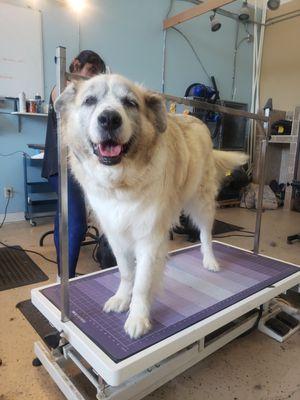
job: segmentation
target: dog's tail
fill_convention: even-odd
[[[236,168],[243,165],[247,163],[248,159],[249,158],[247,154],[240,152],[229,151],[225,151],[213,150],[213,154],[215,161],[217,172],[217,178],[220,182],[225,177],[227,173],[229,173]]]

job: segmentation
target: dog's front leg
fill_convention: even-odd
[[[136,272],[129,314],[124,327],[127,334],[132,338],[137,338],[143,335],[149,331],[151,327],[150,318],[150,309],[152,297],[162,280],[162,274],[166,259],[166,247],[165,240],[159,241],[155,244],[151,243],[151,237],[148,241],[138,242],[136,249]]]
[[[114,296],[108,299],[104,306],[103,310],[106,312],[123,312],[128,311],[131,299],[132,292],[134,280],[135,267],[135,263],[133,253],[127,252],[123,252],[117,248],[119,247],[111,245],[116,258],[120,273],[121,280],[117,291]]]

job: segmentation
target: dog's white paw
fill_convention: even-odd
[[[219,265],[216,259],[212,256],[208,256],[203,258],[203,266],[207,269],[211,271],[216,272],[220,270]]]
[[[149,318],[146,317],[141,315],[133,315],[129,314],[129,315],[125,323],[125,324],[124,328],[126,332],[132,339],[136,339],[142,336],[148,332],[151,328],[151,324]]]
[[[105,303],[103,309],[105,313],[114,312],[120,313],[123,312],[128,311],[131,299],[128,297],[122,297],[115,295],[114,295]]]

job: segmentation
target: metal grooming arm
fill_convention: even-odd
[[[61,284],[61,318],[62,322],[66,322],[70,320],[69,282],[69,251],[68,228],[68,168],[67,161],[68,151],[67,146],[63,145],[62,134],[62,124],[60,112],[57,112],[57,126],[58,148],[58,161],[59,183],[59,250],[60,262]],[[58,96],[62,93],[66,86],[67,79],[81,80],[88,79],[79,75],[68,73],[66,71],[66,48],[61,46],[56,48],[56,87]]]
[[[264,116],[242,110],[238,110],[216,104],[212,104],[198,100],[193,100],[165,94],[160,94],[168,101],[174,102],[181,104],[210,111],[252,119],[252,120],[256,121],[259,129],[263,134],[264,138],[261,142],[261,145],[259,159],[259,185],[256,217],[253,254],[258,254],[259,252],[260,235],[262,214],[263,196],[265,173],[265,162],[269,137],[269,118],[267,115],[267,108]]]
[[[68,225],[68,179],[67,156],[68,151],[67,147],[63,145],[62,134],[62,124],[60,112],[57,112],[57,130],[58,152],[59,194],[58,198],[59,202],[59,250],[61,282],[61,318],[62,322],[67,322],[70,318],[69,295],[69,254]],[[62,93],[66,86],[66,48],[61,46],[56,48],[56,87],[58,96]]]

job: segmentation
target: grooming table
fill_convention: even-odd
[[[119,275],[117,268],[91,274],[71,280],[69,289],[71,321],[61,323],[60,302],[60,285],[56,284],[32,290],[32,302],[57,330],[62,332],[65,358],[71,358],[96,386],[98,399],[139,399],[174,377],[252,327],[257,321],[257,307],[266,303],[279,294],[300,283],[300,270],[297,266],[220,243],[213,242],[214,252],[221,266],[220,272],[216,273],[205,270],[202,266],[202,258],[199,244],[170,253],[165,272],[164,289],[158,296],[153,305],[151,315],[153,326],[151,331],[140,339],[132,340],[125,333],[123,326],[126,319],[126,313],[104,313],[102,309],[104,302],[118,289]],[[81,398],[70,382],[66,387],[57,363],[48,353],[42,344],[36,342],[34,351],[68,399]],[[87,362],[93,371],[81,368]],[[105,382],[100,385],[100,376]]]

